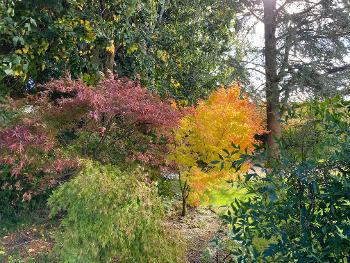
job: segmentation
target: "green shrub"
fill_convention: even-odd
[[[350,133],[350,103],[334,99],[312,104],[310,108],[310,116],[313,116],[312,123],[309,119],[304,125],[314,124],[312,136],[299,136],[297,143],[291,148],[282,148],[282,157],[263,178],[251,175],[246,177],[246,183],[242,184],[251,196],[248,200],[235,200],[228,214],[223,217],[231,227],[229,238],[237,244],[231,250],[231,257],[234,262],[349,262],[350,254]],[[295,134],[288,134],[296,138],[301,130],[297,129]],[[266,240],[266,245],[261,242],[257,240]],[[304,127],[302,132],[308,130]]]
[[[62,231],[57,234],[57,244],[55,248],[63,262],[110,262],[114,261],[121,262],[185,262],[183,245],[176,233],[168,231],[162,224],[163,214],[163,209],[155,187],[146,184],[138,179],[140,172],[130,174],[124,173],[112,166],[103,166],[97,163],[87,162],[83,171],[75,178],[54,191],[48,202],[51,209],[52,216],[63,212]]]

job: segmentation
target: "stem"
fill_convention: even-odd
[[[179,173],[179,183],[181,191],[182,199],[182,211],[181,216],[186,216],[187,212],[187,199],[189,195],[190,189],[187,183],[187,181],[185,181],[182,183],[181,177],[181,173]]]
[[[105,131],[98,143],[98,144],[95,149],[93,155],[93,156],[96,160],[97,157],[98,151],[100,149],[104,142],[108,134],[108,133],[110,130],[113,123],[113,116],[109,121],[108,123]]]

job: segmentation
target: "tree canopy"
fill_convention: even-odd
[[[88,84],[95,84],[107,70],[115,71],[118,75],[134,78],[138,75],[142,83],[163,96],[169,96],[192,103],[204,96],[219,84],[226,84],[232,81],[233,68],[228,61],[230,49],[235,36],[231,30],[234,20],[234,10],[231,1],[198,0],[187,3],[172,1],[126,1],[116,0],[94,1],[73,1],[69,0],[51,1],[31,1],[5,1],[0,4],[1,18],[0,26],[1,30],[0,79],[3,92],[16,92],[30,88],[30,83],[39,83],[66,75],[68,71],[73,78],[81,78]]]

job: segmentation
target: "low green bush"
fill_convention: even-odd
[[[113,166],[103,166],[97,163],[87,162],[85,167],[77,176],[54,191],[48,202],[51,209],[51,216],[63,214],[62,228],[57,235],[57,244],[55,248],[62,262],[90,262],[161,262],[167,263],[186,262],[183,244],[177,234],[163,225],[163,208],[155,186],[146,184],[140,180],[140,172],[126,173]]]

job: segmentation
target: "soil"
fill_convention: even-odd
[[[187,216],[183,217],[175,216],[169,219],[167,223],[168,227],[172,229],[177,229],[185,239],[187,244],[188,252],[187,250],[188,261],[191,263],[204,263],[219,262],[220,254],[219,256],[220,251],[218,251],[213,241],[212,242],[221,226],[221,222],[217,214],[206,208],[198,208],[189,211]]]
[[[50,234],[49,230],[46,227],[48,226],[36,226],[23,230],[14,232],[4,236],[0,241],[0,245],[5,251],[7,255],[15,254],[19,255],[23,259],[33,258],[40,254],[50,251],[54,245],[54,241]]]

